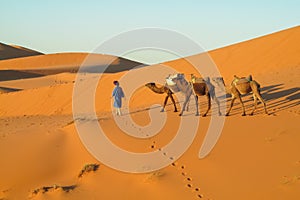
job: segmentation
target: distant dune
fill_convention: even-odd
[[[10,59],[22,57],[25,57],[39,55],[43,55],[43,53],[30,49],[23,47],[15,45],[9,45],[1,43],[0,44],[0,60]]]
[[[69,73],[74,73],[78,71],[80,66],[82,67],[81,72],[87,72],[92,73],[101,72],[104,67],[107,67],[104,72],[107,73],[115,73],[128,70],[139,67],[145,66],[144,64],[129,60],[124,58],[120,58],[115,56],[98,54],[78,53],[59,53],[55,54],[51,54],[28,57],[13,59],[6,60],[0,61],[0,80],[13,80],[23,78],[31,78],[55,74],[68,72]],[[85,63],[85,58],[87,60]]]

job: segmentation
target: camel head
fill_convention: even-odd
[[[155,83],[154,82],[150,82],[146,84],[145,85],[145,86],[151,88],[149,87],[154,87],[155,85]]]
[[[239,79],[241,78],[236,75],[234,75],[234,79]]]

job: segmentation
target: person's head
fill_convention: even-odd
[[[119,84],[119,82],[115,80],[113,83],[114,85],[118,86]]]

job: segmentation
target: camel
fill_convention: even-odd
[[[198,78],[192,74],[191,77],[191,83],[187,82],[185,78],[184,79],[184,74],[176,74],[175,76],[169,77],[175,84],[178,88],[178,91],[182,92],[185,96],[185,101],[184,101],[182,109],[179,115],[180,116],[182,116],[184,111],[185,111],[187,105],[192,94],[194,95],[196,104],[196,116],[199,116],[198,103],[198,96],[206,96],[208,101],[208,107],[206,111],[202,116],[205,117],[211,108],[211,98],[215,100],[217,102],[218,106],[218,111],[219,115],[221,115],[219,102],[215,94],[215,90],[213,85],[210,83],[210,79],[205,80],[201,78]]]
[[[250,93],[251,92],[253,93],[254,107],[250,115],[253,115],[255,110],[256,110],[257,104],[257,99],[259,99],[263,105],[264,107],[265,113],[268,114],[266,107],[266,105],[260,93],[260,84],[254,80],[252,80],[252,76],[250,75],[247,77],[241,77],[234,76],[234,80],[232,82],[229,86],[225,85],[223,78],[221,77],[212,78],[212,80],[228,94],[231,94],[231,103],[229,108],[227,112],[226,111],[226,116],[229,116],[229,114],[233,106],[235,99],[239,100],[242,106],[243,111],[242,116],[246,116],[245,108],[242,100],[241,95]]]
[[[154,92],[158,94],[167,94],[167,95],[164,102],[163,109],[162,107],[161,112],[164,112],[166,104],[167,104],[169,97],[170,97],[174,106],[174,112],[178,112],[175,101],[173,97],[173,93],[169,88],[165,86],[157,87],[158,86],[154,83],[153,82],[145,84],[146,88],[147,87]]]

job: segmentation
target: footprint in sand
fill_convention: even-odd
[[[176,169],[181,171],[181,175],[186,178],[184,179],[189,182],[185,185],[185,186],[192,189],[193,187],[192,180],[194,180],[190,177],[186,177],[187,175],[188,174],[184,171],[186,167],[184,166],[186,165],[182,165]],[[176,166],[178,166],[178,163],[177,162],[173,162],[171,165],[175,167]],[[196,188],[191,191],[194,191],[198,192],[200,191],[198,187],[196,187]],[[198,199],[199,198],[203,198],[203,195],[201,194],[197,194]],[[167,156],[167,153],[166,152],[162,152],[164,156]],[[171,160],[175,159],[173,157],[169,157],[170,161]],[[162,149],[160,148],[157,150],[162,151]],[[154,140],[153,144],[153,146],[155,142]]]
[[[194,192],[195,192],[199,194],[197,194],[198,199],[199,198],[203,198],[203,196],[204,195],[198,193],[199,191],[201,190],[197,187],[194,188],[193,185],[193,178],[189,176],[187,178],[187,173],[185,171],[185,167],[186,169],[185,165],[181,165],[177,170],[181,171],[181,175],[184,177],[185,181],[188,181],[185,186],[193,190],[191,191]],[[178,163],[177,162],[173,162],[171,165],[175,167],[176,166],[178,166]],[[165,151],[163,154],[166,155]],[[170,159],[172,158],[171,156]],[[160,148],[159,150],[161,150]]]
[[[155,147],[155,143],[157,142],[153,141],[151,147],[151,149],[154,149]]]

